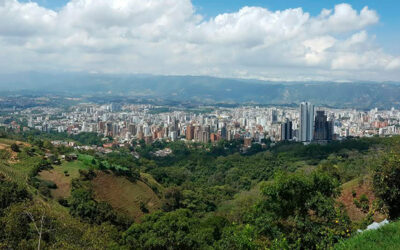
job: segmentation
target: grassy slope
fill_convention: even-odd
[[[383,249],[387,250],[396,249],[400,249],[400,221],[399,221],[384,226],[376,230],[372,230],[361,233],[349,239],[339,243],[335,245],[334,249],[339,250],[351,249],[367,250],[374,250]]]
[[[71,182],[73,178],[79,178],[79,169],[86,169],[87,167],[80,161],[73,161],[71,162],[63,161],[61,165],[57,166],[58,165],[53,165],[53,169],[45,171],[40,171],[39,175],[41,179],[48,180],[53,182],[57,184],[57,189],[51,189],[51,193],[54,198],[66,198],[70,196],[71,186]],[[67,176],[63,171],[67,171],[69,176]]]
[[[350,218],[354,222],[359,222],[363,220],[367,215],[367,213],[362,211],[361,209],[356,207],[354,203],[354,198],[358,199],[364,194],[366,195],[369,201],[369,205],[370,209],[373,207],[373,203],[376,198],[373,191],[371,178],[367,176],[365,177],[361,177],[348,182],[342,185],[342,190],[341,195],[338,200],[344,204]],[[386,218],[386,216],[377,212],[376,212],[374,216],[374,221],[380,222]],[[352,191],[356,192],[356,197],[353,197]]]
[[[92,182],[93,188],[95,192],[96,200],[108,202],[114,209],[130,216],[137,221],[145,214],[140,209],[140,202],[145,203],[150,212],[158,209],[161,205],[160,200],[151,188],[142,181],[137,181],[136,183],[132,183],[124,177],[118,177],[112,174],[107,174],[103,172],[98,172],[96,178]]]
[[[29,156],[24,153],[19,153],[16,161],[0,160],[0,173],[5,175],[9,179],[27,187],[31,192],[35,200],[42,203],[66,217],[70,218],[67,208],[60,206],[55,199],[61,197],[66,198],[70,196],[71,186],[72,179],[79,177],[79,169],[87,169],[93,157],[85,155],[79,155],[79,159],[71,162],[63,161],[61,165],[53,165],[53,169],[39,172],[39,178],[52,181],[57,184],[58,189],[50,190],[54,199],[50,199],[43,197],[33,188],[27,185],[28,175],[34,165],[38,164],[41,160],[41,156]],[[156,194],[149,186],[155,187],[162,193],[162,186],[154,180],[153,176],[146,174],[141,174],[141,178],[146,182],[138,181],[135,183],[130,182],[124,177],[117,177],[113,174],[108,174],[98,171],[98,177],[93,180],[93,187],[98,200],[105,201],[121,212],[125,213],[138,220],[143,214],[139,206],[140,202],[144,202],[149,210],[151,212],[159,208],[161,204],[160,200]],[[0,145],[3,149],[10,150],[10,144],[15,143],[26,146],[30,145],[21,142],[0,138]],[[64,174],[67,170],[68,175]]]
[[[33,166],[41,161],[41,156],[36,156],[30,157],[23,153],[18,153],[18,160],[14,162],[9,162],[4,160],[0,160],[0,173],[5,175],[9,179],[16,182],[21,185],[26,187],[31,194],[34,202],[41,204],[46,207],[50,209],[65,223],[78,223],[79,225],[79,220],[71,217],[68,212],[67,208],[60,205],[57,201],[50,199],[45,198],[37,192],[37,190],[27,184],[28,179],[28,175],[31,170]],[[29,144],[17,141],[10,140],[8,139],[0,138],[0,143],[10,145],[13,143],[22,144],[25,146],[29,146]]]
[[[28,176],[33,166],[41,161],[41,157],[37,156],[33,156],[33,157],[28,156],[24,153],[18,153],[18,157],[14,160],[13,161],[5,160],[0,160],[0,173],[4,174],[6,177],[22,185],[26,185],[27,179],[28,181]],[[5,139],[2,138],[3,143]],[[7,142],[11,144],[11,141]]]
[[[145,203],[150,212],[159,209],[161,204],[160,200],[156,194],[150,187],[156,188],[161,193],[163,188],[160,184],[156,182],[152,176],[147,174],[141,174],[141,178],[145,181],[138,181],[134,184],[123,177],[117,177],[112,174],[106,174],[99,171],[98,177],[93,180],[93,186],[97,199],[101,201],[106,201],[116,209],[130,216],[137,221],[144,214],[140,209],[140,202]],[[52,181],[57,184],[57,189],[51,190],[52,195],[55,199],[61,197],[66,198],[70,196],[71,186],[71,179],[79,177],[79,169],[88,169],[88,163],[93,159],[89,156],[79,155],[79,160],[68,162],[63,160],[61,165],[53,165],[53,169],[45,171],[41,171],[38,176],[42,179]],[[0,172],[10,179],[30,188],[27,184],[28,175],[33,166],[41,161],[41,156],[30,157],[23,153],[19,153],[17,161],[11,162],[4,160],[0,160]],[[67,212],[65,208],[61,207],[55,200],[49,199],[46,204],[63,213]],[[3,148],[9,150],[9,146],[16,141],[1,138],[0,143]],[[38,200],[43,200],[43,198],[31,189]],[[68,171],[69,176],[65,175],[64,171]],[[16,143],[22,144],[20,141]]]
[[[140,202],[145,203],[150,212],[154,211],[160,207],[160,200],[154,192],[149,186],[154,186],[162,193],[162,186],[154,180],[151,175],[144,174],[140,175],[145,182],[139,181],[133,183],[122,177],[118,177],[112,174],[105,174],[104,172],[98,171],[97,176],[92,182],[96,197],[99,201],[103,201],[107,202],[117,210],[132,217],[137,220],[144,214],[140,209]],[[70,196],[71,186],[71,179],[79,177],[79,169],[87,169],[88,167],[81,160],[71,161],[72,162],[63,161],[61,165],[54,165],[52,170],[42,171],[39,175],[41,179],[48,180],[56,183],[58,188],[50,191],[52,195],[55,199],[61,197],[66,198]],[[64,175],[64,171],[68,171],[69,176]]]

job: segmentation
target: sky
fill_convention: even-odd
[[[400,34],[397,30],[400,24],[400,1],[394,0],[337,1],[333,0],[229,0],[35,0],[0,0],[0,73],[35,71],[104,73],[117,74],[196,75],[205,75],[221,77],[249,78],[278,81],[400,81]]]

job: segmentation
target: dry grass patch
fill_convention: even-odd
[[[54,170],[50,170],[42,171],[39,173],[39,177],[44,180],[52,181],[53,182],[57,185],[57,189],[52,189],[51,192],[52,197],[56,198],[66,198],[70,196],[71,192],[71,178],[67,176],[63,175],[65,174],[60,172],[53,169]]]
[[[356,179],[342,185],[342,191],[341,196],[337,199],[345,205],[348,214],[351,220],[355,222],[360,222],[366,217],[367,213],[363,211],[355,205],[354,200],[355,198],[358,199],[363,195],[367,197],[369,201],[369,205],[370,209],[373,207],[373,203],[376,199],[373,191],[371,179],[367,177]],[[374,216],[374,221],[380,221],[385,220],[386,216],[377,212],[376,212]]]
[[[160,200],[151,188],[142,181],[137,181],[136,183],[132,183],[124,177],[108,174],[98,170],[97,177],[91,182],[95,193],[96,200],[108,202],[115,210],[130,216],[137,222],[144,214],[140,207],[140,203],[143,202],[147,207],[150,213],[158,209],[161,204]]]

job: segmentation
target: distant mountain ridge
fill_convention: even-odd
[[[7,93],[11,91],[23,91],[27,90],[50,93],[61,93],[75,95],[103,96],[102,95],[154,97],[177,101],[190,101],[202,103],[246,103],[269,104],[293,104],[306,100],[316,104],[341,108],[351,108],[366,109],[375,107],[386,109],[393,107],[400,108],[400,84],[392,83],[359,82],[351,83],[319,82],[272,82],[256,80],[234,79],[203,76],[164,76],[142,75],[117,75],[73,73],[26,73],[22,74],[6,74],[0,75],[0,92]]]

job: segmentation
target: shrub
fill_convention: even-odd
[[[15,152],[20,152],[20,150],[19,146],[15,143],[11,144],[11,150]]]
[[[67,200],[64,198],[58,198],[58,200],[57,200],[59,204],[65,207],[69,207],[69,205],[68,200]]]
[[[141,200],[139,206],[141,211],[144,213],[149,213],[149,211],[146,204],[142,201]]]
[[[79,173],[81,177],[81,179],[85,181],[94,179],[97,176],[93,169],[85,170],[79,169]]]
[[[18,202],[28,199],[32,198],[31,197],[28,192],[25,188],[19,185],[14,182],[7,181],[5,177],[4,176],[0,174],[0,211],[5,208],[6,208],[12,204]]]
[[[5,160],[9,160],[11,157],[11,153],[7,150],[4,149],[0,150],[0,159]]]
[[[390,152],[384,157],[381,166],[377,167],[374,172],[373,177],[373,184],[375,193],[379,198],[383,200],[388,209],[390,219],[397,219],[400,215],[400,157],[399,153]]]
[[[43,182],[41,182],[38,189],[40,193],[41,194],[47,197],[51,198],[51,192],[49,187]]]

